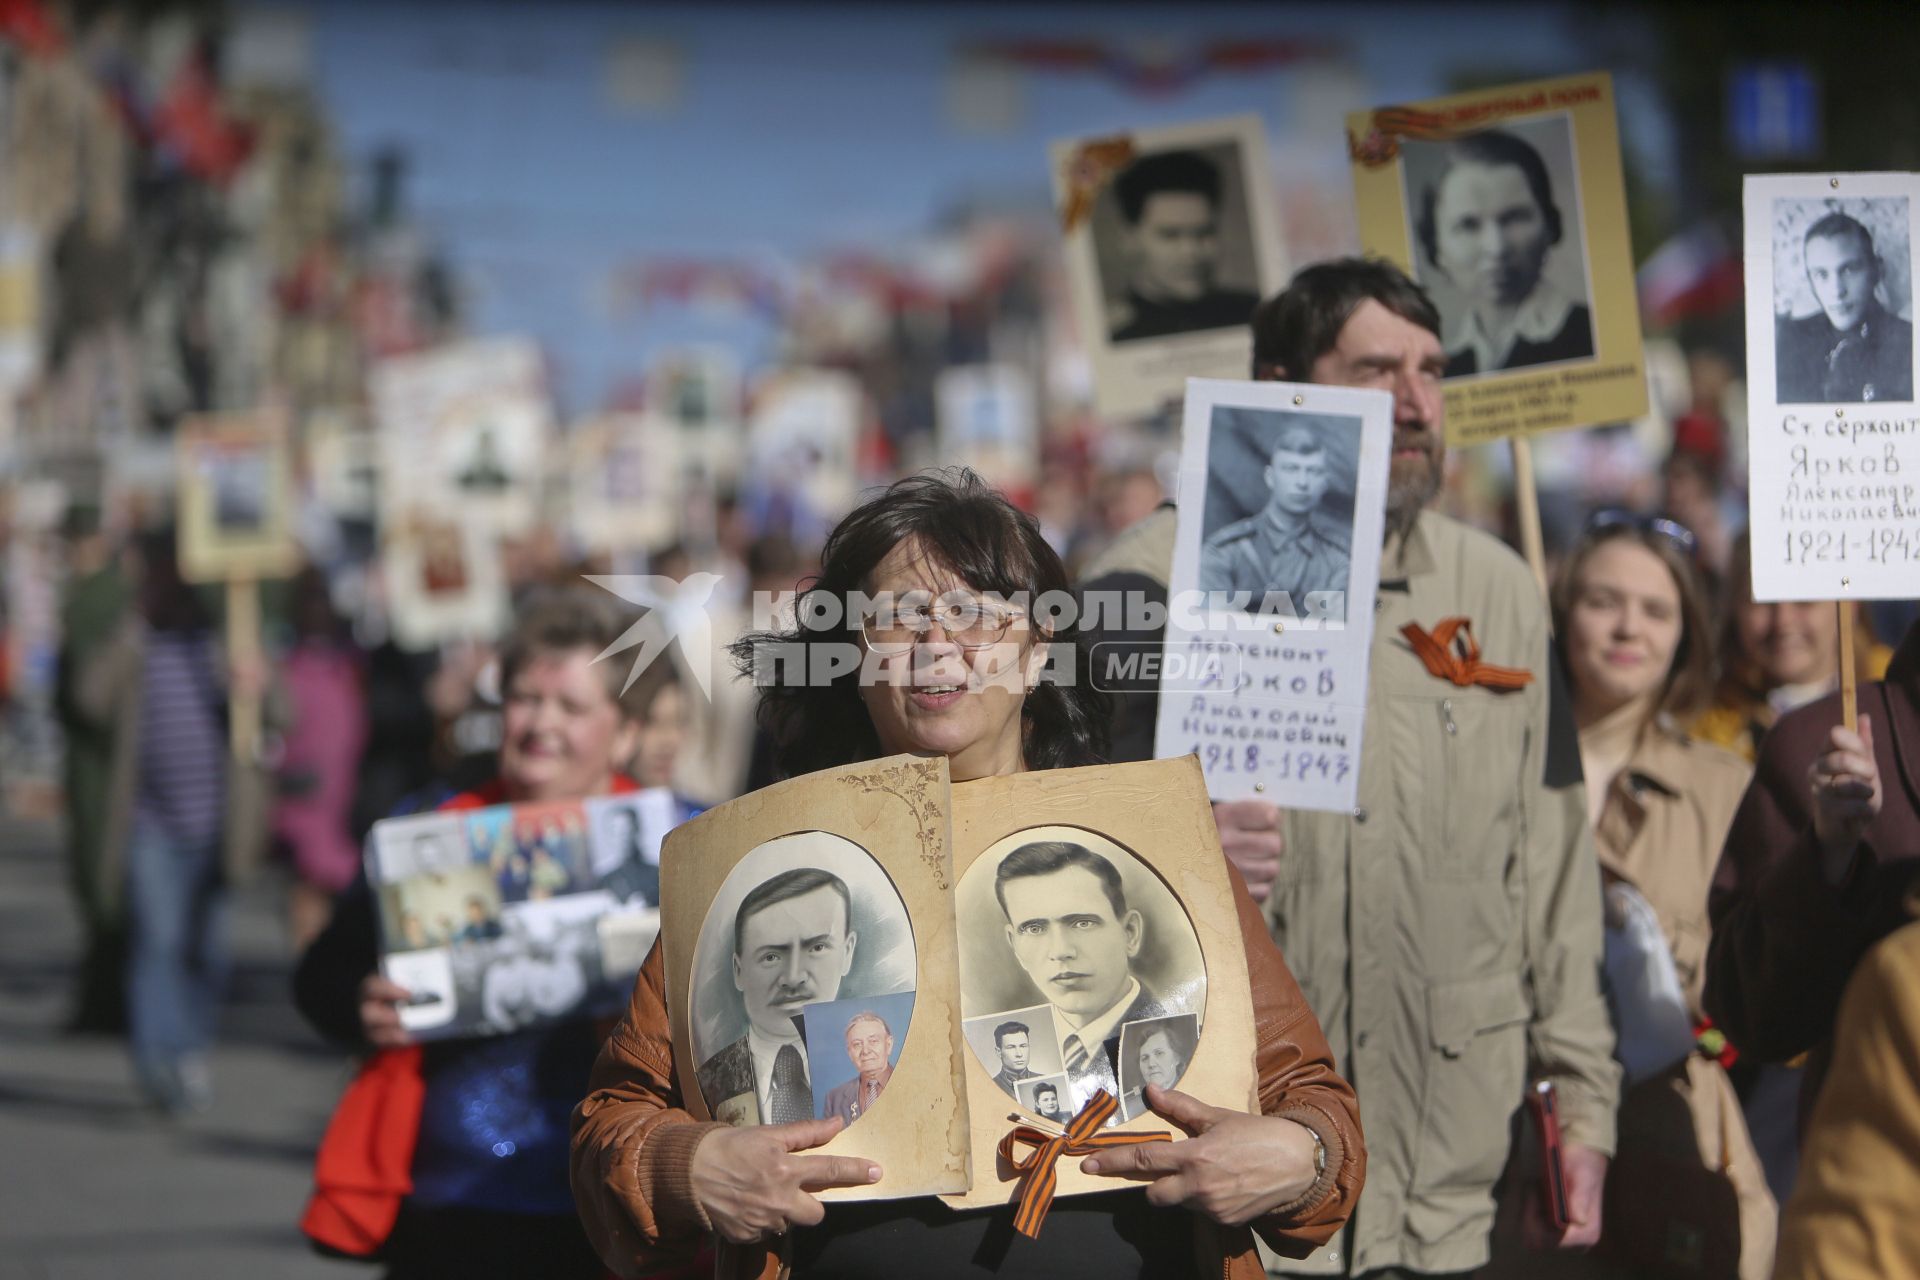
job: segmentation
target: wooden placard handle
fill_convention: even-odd
[[[226,581],[226,615],[225,638],[230,668],[259,662],[262,647],[259,585],[257,579],[231,578]],[[250,763],[255,758],[260,737],[262,708],[259,692],[251,688],[231,690],[229,705],[230,748],[236,761]]]
[[[1854,618],[1857,607],[1853,601],[1836,601],[1839,627],[1838,661],[1844,726],[1850,731],[1857,732],[1857,696],[1856,677],[1857,669],[1854,638]]]
[[[1523,553],[1535,576],[1543,596],[1547,594],[1548,588],[1539,502],[1529,440],[1523,436],[1511,436],[1509,440],[1515,479],[1515,503]]]

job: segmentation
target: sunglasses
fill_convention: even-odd
[[[1650,516],[1618,508],[1609,508],[1594,512],[1588,519],[1583,529],[1583,537],[1592,538],[1618,529],[1628,529],[1667,541],[1685,557],[1691,558],[1696,553],[1697,541],[1695,534],[1683,525],[1668,518]]]

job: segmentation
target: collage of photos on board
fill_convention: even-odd
[[[671,792],[658,789],[575,802],[493,807],[465,812],[427,814],[379,823],[371,836],[370,874],[380,901],[383,973],[413,993],[401,1019],[409,1032],[422,1039],[505,1033],[576,1016],[612,1013],[624,1006],[632,981],[659,929],[659,839],[673,821]]]
[[[1079,828],[1045,827],[1020,831],[989,848],[965,871],[958,889],[963,1035],[975,1059],[1004,1093],[1028,1113],[1062,1124],[1103,1089],[1121,1102],[1114,1124],[1148,1113],[1145,1085],[1175,1088],[1195,1055],[1205,1009],[1206,974],[1197,933],[1175,895],[1146,864],[1115,842]]]
[[[887,874],[865,849],[841,836],[810,830],[770,840],[748,853],[724,880],[702,924],[695,955],[692,1044],[702,1096],[714,1118],[735,1124],[780,1123],[836,1116],[851,1125],[876,1106],[894,1073],[913,1011],[917,971],[914,935],[905,904]]]

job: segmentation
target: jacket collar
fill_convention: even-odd
[[[1412,578],[1428,575],[1434,571],[1435,561],[1425,527],[1432,513],[1424,509],[1417,517],[1405,537],[1389,549],[1389,557],[1382,562],[1380,589],[1409,592]]]

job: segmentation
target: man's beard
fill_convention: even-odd
[[[1431,502],[1439,490],[1444,464],[1444,445],[1436,450],[1428,452],[1417,470],[1409,468],[1397,476],[1391,469],[1386,504],[1385,533],[1388,539],[1403,538],[1411,529],[1421,511]]]

